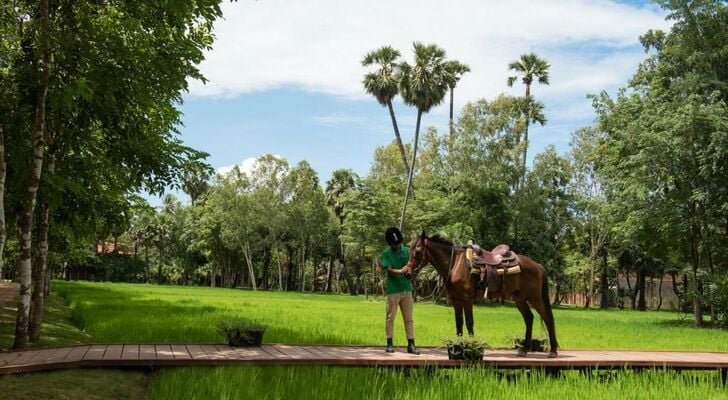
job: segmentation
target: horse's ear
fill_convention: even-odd
[[[422,230],[421,235],[422,238],[426,238],[427,236],[425,230]]]

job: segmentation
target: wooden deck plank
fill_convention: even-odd
[[[191,360],[192,358],[190,354],[189,354],[185,345],[171,345],[171,349],[175,360]]]
[[[0,359],[0,366],[8,365],[23,354],[22,352],[13,352],[9,353],[4,353],[2,359]]]
[[[103,360],[120,360],[122,355],[124,345],[108,345],[108,346],[105,353],[104,352]]]
[[[262,344],[261,349],[271,355],[274,359],[278,360],[283,359],[290,359],[291,357],[277,349],[275,346],[271,345],[263,345]]]
[[[213,347],[217,348],[218,352],[223,355],[225,359],[232,360],[240,360],[241,358],[240,354],[236,352],[234,348],[226,345],[216,345]]]
[[[138,360],[139,358],[140,351],[139,350],[139,345],[133,344],[127,344],[129,345],[124,345],[121,357],[122,360]]]
[[[231,347],[224,345],[171,345],[167,344],[147,345],[106,345],[91,345],[0,353],[0,374],[83,366],[98,367],[168,365],[219,364],[241,362],[249,363],[280,364],[387,366],[399,365],[403,366],[436,365],[451,367],[461,366],[461,362],[448,360],[445,349],[428,347],[420,348],[421,356],[407,354],[405,349],[398,347],[395,353],[386,353],[382,346],[300,345],[275,344],[258,347]],[[564,368],[643,368],[647,367],[714,370],[719,369],[728,369],[728,353],[708,352],[669,352],[586,350],[562,350],[557,359],[548,359],[546,353],[531,353],[525,358],[517,357],[515,350],[499,349],[487,351],[481,364],[499,368],[539,368],[543,367]]]
[[[91,346],[79,346],[73,348],[71,352],[64,358],[64,362],[80,362],[84,357],[86,353],[87,353]]]
[[[197,360],[203,360],[207,359],[207,354],[202,348],[200,345],[190,344],[191,345],[186,345],[187,351],[191,356],[192,359]]]
[[[160,345],[155,345],[156,355],[156,359],[159,360],[174,360],[174,356],[171,347],[171,345],[167,344],[158,344]]]
[[[222,360],[226,359],[225,355],[217,349],[217,347],[213,345],[201,345],[201,347],[206,354],[207,354],[207,358],[210,360]]]
[[[318,355],[306,350],[303,346],[296,346],[280,344],[271,346],[275,348],[278,351],[284,354],[293,359],[319,359]]]
[[[29,365],[34,365],[45,364],[48,359],[60,350],[59,348],[54,348],[50,349],[35,350],[35,356],[25,363]]]
[[[47,358],[45,362],[49,364],[54,364],[63,363],[65,359],[74,349],[73,347],[68,347],[66,348],[61,348],[56,352]]]
[[[152,360],[156,360],[157,358],[156,352],[155,345],[147,344],[141,344],[143,345],[139,345],[139,360],[149,361]]]
[[[106,345],[92,345],[90,349],[86,353],[82,361],[91,361],[102,360],[107,347]]]
[[[262,360],[269,359],[270,355],[259,347],[237,347],[233,349],[240,355],[242,360]]]
[[[6,365],[10,367],[15,366],[27,365],[31,359],[32,359],[38,355],[38,350],[29,350],[31,351],[22,352],[19,356]]]

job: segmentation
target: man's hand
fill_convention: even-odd
[[[411,272],[411,268],[407,263],[401,270],[402,273],[405,274],[409,274]]]

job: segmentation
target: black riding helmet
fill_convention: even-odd
[[[392,228],[387,229],[385,233],[385,241],[391,246],[402,243],[403,239],[402,233],[401,233],[399,229],[395,227],[390,227]]]

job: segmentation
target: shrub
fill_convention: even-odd
[[[223,320],[219,322],[216,327],[218,333],[225,337],[231,346],[258,346],[261,344],[263,334],[267,328],[267,326],[256,321],[250,321],[242,319],[235,319],[233,320]]]
[[[442,339],[443,344],[447,347],[449,359],[462,360],[482,360],[483,356],[485,350],[490,348],[486,342],[481,339],[473,337],[466,337],[459,336],[455,337]]]

